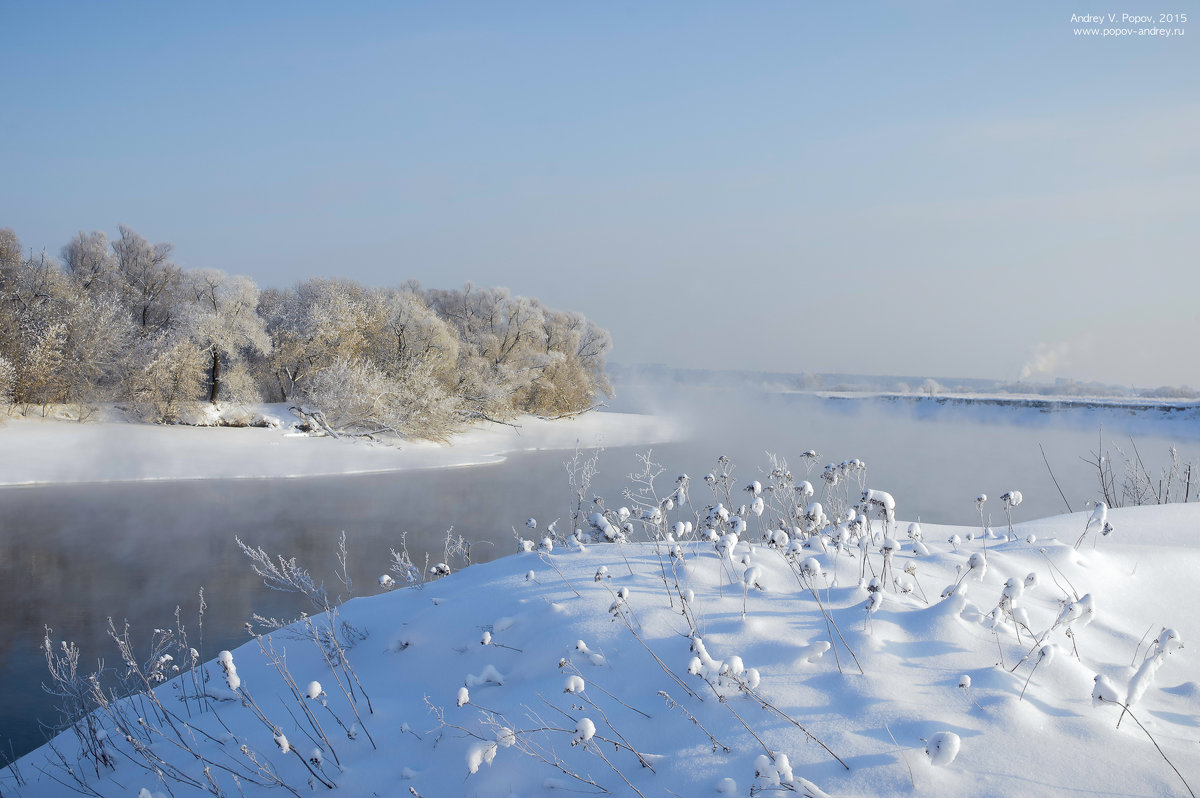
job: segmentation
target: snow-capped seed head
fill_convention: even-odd
[[[957,534],[952,534],[948,539],[948,541],[952,547],[956,548],[962,543],[961,537]]]
[[[322,765],[323,759],[323,753],[320,748],[314,748],[310,753],[309,758],[309,762],[319,767]]]
[[[1184,648],[1184,644],[1178,631],[1172,628],[1164,628],[1155,641],[1156,652],[1167,654],[1173,653]]]
[[[793,783],[795,779],[789,758],[786,754],[776,754],[775,767],[778,773],[780,782],[784,784],[789,785]]]
[[[383,574],[378,578],[378,582],[379,586],[386,589],[392,587],[394,584],[394,580],[391,576],[387,574]]]
[[[770,758],[765,755],[759,755],[755,761],[755,778],[759,780],[761,786],[770,786],[778,784],[778,774],[775,767]]]
[[[563,693],[580,693],[584,691],[586,686],[584,680],[579,676],[575,674],[570,674],[565,679]]]
[[[925,748],[925,752],[931,763],[935,766],[945,766],[951,764],[958,754],[961,746],[961,738],[953,732],[938,732],[930,737]]]
[[[921,528],[918,522],[912,522],[908,525],[907,532],[908,538],[912,540],[920,540],[922,536]]]
[[[470,697],[468,687],[464,686],[457,689],[456,706],[460,707],[470,703]]]
[[[526,520],[525,525],[528,529],[533,529],[537,528],[537,522],[535,518],[531,517]]]
[[[575,645],[575,649],[580,652],[585,654],[589,653],[588,645],[582,640],[577,640]]]
[[[754,668],[749,668],[745,670],[744,681],[746,686],[753,690],[759,686],[761,679],[759,671]]]
[[[594,724],[589,718],[583,717],[577,723],[575,734],[572,739],[572,746],[587,742],[594,737],[596,729]]]
[[[983,552],[974,552],[970,557],[968,561],[968,567],[973,570],[976,569],[985,570],[987,566],[986,557]]]
[[[511,729],[500,725],[495,731],[495,735],[498,747],[506,748],[513,746],[516,742],[516,733]]]
[[[979,493],[975,499],[976,503],[980,505],[985,504],[988,498],[985,493]]]
[[[1072,629],[1075,631],[1081,630],[1091,623],[1095,616],[1096,612],[1096,605],[1094,597],[1091,593],[1087,593],[1076,603],[1078,606],[1078,616],[1074,620]]]
[[[287,738],[281,730],[276,729],[274,736],[274,740],[281,752],[281,753],[286,754],[290,752],[291,748],[290,744]]]
[[[631,514],[630,508],[623,506],[617,509],[617,513],[619,520],[623,522],[627,520]]]
[[[958,687],[964,689],[970,689],[972,682],[971,676],[967,674],[962,674],[964,675],[960,675],[958,682]]]
[[[324,693],[323,689],[320,683],[314,680],[309,683],[306,688],[305,694],[308,699],[317,699]]]
[[[1023,497],[1021,492],[1016,490],[1011,490],[1001,495],[1000,499],[1008,507],[1015,507],[1021,504]]]
[[[622,600],[627,600],[630,594],[630,591],[628,587],[620,587],[616,592],[617,597]]]
[[[526,581],[536,581],[536,576],[535,571],[531,570],[526,573],[525,578]]]
[[[492,636],[490,631],[485,630],[482,634],[480,641],[482,645],[486,646],[491,644],[492,640]]]
[[[759,496],[762,492],[762,484],[756,480],[751,482],[745,487],[745,491],[750,493],[754,496]]]
[[[1038,654],[1039,662],[1043,662],[1048,663],[1053,660],[1057,649],[1057,646],[1053,644],[1048,644],[1040,647]]]
[[[228,651],[221,651],[218,655],[217,659],[223,670],[228,687],[232,690],[238,690],[241,684],[241,680],[237,673],[237,669],[233,661],[233,655]]]

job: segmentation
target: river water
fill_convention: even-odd
[[[53,626],[53,640],[75,640],[82,650],[81,667],[92,671],[99,660],[116,661],[116,650],[106,636],[107,618],[130,622],[135,642],[147,645],[153,629],[174,627],[176,606],[194,645],[198,635],[198,592],[204,588],[203,658],[246,640],[243,624],[252,612],[289,619],[308,607],[294,595],[268,590],[252,572],[234,539],[300,560],[338,596],[347,592],[334,576],[338,536],[345,530],[356,595],[372,595],[403,532],[416,562],[441,560],[446,529],[478,542],[471,554],[480,562],[515,551],[514,534],[531,515],[544,523],[569,516],[571,500],[564,464],[570,453],[549,451],[515,454],[501,464],[436,470],[285,480],[209,480],[0,488],[0,686],[0,762],[32,749],[46,738],[41,723],[55,723],[54,700],[42,691],[45,667],[41,646],[45,626]],[[682,471],[693,476],[693,502],[712,499],[701,479],[721,454],[732,459],[737,484],[762,477],[770,451],[804,472],[800,452],[815,448],[822,456],[810,477],[820,492],[819,466],[855,457],[867,462],[867,485],[893,493],[900,519],[977,524],[976,494],[1021,490],[1026,500],[1015,512],[1018,521],[1080,509],[1097,494],[1096,469],[1080,460],[1098,450],[1101,432],[1121,478],[1119,447],[1132,456],[1131,434],[1147,468],[1156,475],[1168,464],[1168,447],[1177,443],[1180,460],[1200,463],[1200,424],[1193,413],[1094,407],[1048,408],[747,395],[737,389],[692,391],[676,386],[669,411],[686,419],[687,439],[653,447],[652,459],[663,465],[662,494]],[[617,507],[642,447],[603,451],[591,492]],[[996,498],[988,504],[994,524],[1003,525],[1003,513]],[[1040,444],[1061,486],[1065,501],[1049,477]]]

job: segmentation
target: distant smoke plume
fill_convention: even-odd
[[[1062,342],[1053,344],[1039,342],[1034,348],[1030,358],[1022,368],[1019,379],[1024,380],[1039,377],[1049,376],[1060,369],[1067,361],[1070,348],[1068,344]]]

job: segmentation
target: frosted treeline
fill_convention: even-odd
[[[60,258],[24,250],[12,229],[0,229],[0,402],[26,412],[56,404],[73,405],[81,418],[103,403],[124,403],[151,422],[176,422],[206,403],[292,402],[314,426],[349,434],[391,433],[439,439],[477,419],[505,421],[523,413],[555,416],[583,411],[611,392],[603,367],[611,336],[580,314],[547,309],[536,299],[514,296],[503,288],[424,289],[415,282],[387,288],[366,287],[348,279],[310,279],[288,289],[260,289],[251,279],[214,270],[184,270],[172,261],[172,244],[153,243],[123,225],[115,241],[102,232],[80,233],[62,248]]]

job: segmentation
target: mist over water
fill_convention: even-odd
[[[106,619],[129,620],[135,642],[147,646],[153,629],[173,627],[177,604],[193,646],[197,641],[197,592],[205,588],[203,659],[247,640],[243,626],[251,612],[288,619],[308,608],[301,597],[265,589],[233,540],[300,560],[335,596],[347,593],[334,576],[337,539],[343,529],[348,535],[349,567],[357,596],[378,593],[377,583],[404,531],[417,565],[440,561],[446,529],[483,543],[472,548],[477,562],[515,552],[514,530],[526,535],[525,518],[567,523],[571,498],[563,465],[570,452],[548,451],[512,455],[502,464],[422,471],[280,480],[211,480],[0,488],[0,520],[6,546],[0,567],[0,682],[7,688],[0,714],[0,758],[7,759],[7,737],[19,755],[44,741],[37,720],[54,723],[53,701],[39,689],[44,679],[43,626],[53,626],[53,639],[79,642],[84,669],[118,659],[106,633]],[[898,518],[936,523],[977,524],[976,494],[987,492],[992,524],[1004,525],[998,495],[1015,488],[1025,495],[1014,520],[1026,520],[1067,511],[1037,448],[1041,444],[1067,499],[1076,511],[1098,494],[1095,468],[1079,460],[1097,450],[1101,424],[1107,450],[1131,452],[1131,434],[1147,468],[1157,475],[1173,442],[1183,462],[1200,462],[1200,426],[1191,413],[1080,407],[1051,413],[1028,407],[963,406],[760,394],[739,388],[698,390],[676,385],[645,392],[627,388],[615,409],[655,411],[682,420],[691,435],[677,443],[603,451],[591,493],[616,508],[645,448],[663,468],[660,496],[669,492],[678,473],[692,475],[692,502],[701,508],[714,499],[701,479],[721,455],[731,457],[738,486],[768,471],[768,451],[787,461],[797,478],[804,478],[803,450],[821,452],[809,478],[821,499],[820,468],[855,457],[867,463],[866,484],[896,496]]]

